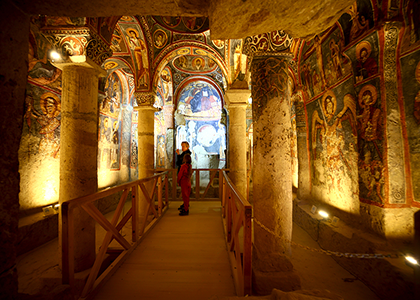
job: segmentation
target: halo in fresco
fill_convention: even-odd
[[[184,17],[183,16],[182,21],[187,28],[193,31],[197,31],[200,30],[203,25],[204,25],[207,18],[208,17]]]
[[[330,114],[331,112],[328,111],[327,106],[330,102],[333,105],[332,110],[332,114],[334,114],[336,110],[337,104],[336,97],[333,91],[331,90],[329,90],[329,91],[325,93],[322,99],[322,109],[326,114]]]
[[[104,69],[107,70],[109,70],[114,68],[118,66],[118,65],[119,64],[114,61],[108,61],[110,62],[106,62],[104,65]]]
[[[359,60],[361,59],[360,54],[361,50],[365,48],[367,52],[367,57],[371,57],[370,56],[372,49],[372,47],[370,43],[366,41],[363,41],[357,45],[356,48],[356,54],[357,60]]]
[[[162,16],[162,19],[164,23],[168,26],[172,28],[177,26],[179,25],[181,21],[181,17],[174,17]]]
[[[225,41],[223,40],[212,40],[213,45],[218,48],[221,49],[225,46]]]
[[[365,108],[365,104],[372,105],[376,103],[377,99],[377,92],[376,88],[372,85],[369,84],[369,85],[364,86],[360,91],[358,95],[358,101],[361,108]],[[369,103],[366,103],[364,99],[364,96],[369,95],[369,93],[365,93],[370,91],[370,98]]]
[[[208,83],[203,81],[194,81],[189,84],[183,88],[180,94],[178,102],[178,108],[183,107],[183,110],[186,116],[195,117],[204,117],[210,119],[219,119],[221,115],[221,109],[222,105],[220,96],[215,87]]]
[[[60,114],[61,110],[61,103],[59,98],[54,94],[50,92],[45,92],[40,98],[40,103],[41,109],[44,115],[48,115],[49,114],[47,110],[48,99],[53,99],[55,100],[54,104],[55,106],[55,110],[52,117],[56,117]]]
[[[159,29],[154,32],[154,43],[155,47],[159,49],[163,48],[166,44],[168,39],[167,35],[163,30]]]

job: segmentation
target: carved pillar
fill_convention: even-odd
[[[73,35],[69,36],[72,32],[67,31],[63,33],[51,30],[45,33],[53,34],[49,36],[61,54],[61,58],[56,58],[53,64],[62,70],[62,90],[60,148],[60,203],[79,197],[95,193],[98,187],[97,180],[97,164],[98,142],[97,138],[98,110],[98,82],[100,76],[106,76],[106,72],[100,67],[104,59],[111,54],[104,45],[97,39],[89,35],[88,30],[74,30]],[[75,268],[76,272],[84,270],[92,266],[96,256],[95,245],[95,221],[80,207],[74,211],[74,236],[75,242],[74,246]],[[61,242],[61,217],[59,235]]]
[[[250,90],[229,89],[225,95],[227,99],[229,115],[229,168],[230,170],[229,175],[241,195],[247,200],[247,168],[246,153],[247,149],[246,138],[246,110],[247,104],[250,94]]]
[[[396,48],[397,50],[398,37],[401,26],[399,23],[387,23],[384,27],[385,42],[384,49],[384,79],[386,90],[386,134],[388,147],[387,154],[387,168],[389,176],[389,204],[406,204],[406,189],[404,163],[404,149],[401,122],[401,115],[398,98],[397,62],[396,59],[397,55]]]
[[[288,62],[291,55],[285,51],[291,44],[276,47],[284,52],[277,51],[273,44],[272,34],[259,36],[247,41],[255,46],[251,68],[252,91],[254,157],[253,174],[254,239],[253,250],[253,289],[255,294],[264,295],[270,294],[273,288],[289,291],[300,289],[300,280],[294,269],[288,257],[291,251],[290,242],[292,235],[292,178],[290,148],[291,119],[290,114],[290,92],[288,88]],[[265,52],[257,51],[267,45]]]
[[[140,92],[135,94],[137,100],[138,106],[134,108],[138,113],[138,179],[140,179],[154,175],[154,114],[157,110],[152,106],[154,102],[155,96],[153,93],[142,93]],[[138,225],[143,223],[145,217],[147,219],[146,210],[146,202],[141,191],[140,192],[139,219]],[[147,183],[146,188],[150,191],[151,189],[151,185]]]
[[[307,139],[306,125],[306,121],[304,105],[302,97],[299,91],[295,96],[297,99],[295,102],[297,144],[298,170],[298,186],[297,195],[298,199],[303,200],[307,200],[310,196],[310,170],[308,162]]]
[[[22,131],[24,108],[25,90],[27,79],[27,68],[30,15],[25,14],[10,1],[1,1],[0,6],[0,25],[3,29],[0,33],[0,40],[2,45],[0,49],[0,55],[3,59],[0,68],[1,79],[0,90],[2,97],[0,104],[2,115],[0,125],[2,129],[0,151],[0,189],[2,193],[2,198],[0,204],[0,230],[1,234],[0,245],[0,283],[2,299],[18,299],[18,275],[16,265],[16,261],[19,237],[18,225],[19,217],[19,196],[20,184],[18,152]]]

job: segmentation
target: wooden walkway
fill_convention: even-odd
[[[235,290],[227,251],[225,243],[221,215],[220,201],[202,201],[200,202],[191,202],[190,214],[186,216],[179,216],[177,209],[182,202],[171,202],[169,209],[160,221],[150,232],[116,272],[100,289],[93,299],[99,300],[118,299],[181,299],[185,300],[192,299],[209,299],[215,296],[235,296]]]

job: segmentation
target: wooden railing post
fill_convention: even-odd
[[[177,169],[172,169],[172,201],[176,201],[177,199],[177,189],[176,191],[177,185]]]
[[[138,232],[139,228],[138,211],[138,185],[136,185],[131,188],[132,193],[132,242],[136,242],[139,235]]]
[[[200,173],[199,169],[197,169],[195,170],[196,174],[196,187],[195,196],[195,200],[199,200],[200,198]]]
[[[162,208],[163,204],[162,197],[162,179],[160,176],[158,179],[158,215],[161,216],[162,214]]]
[[[223,176],[222,169],[219,169],[218,173],[219,189],[219,199],[222,200],[222,192],[223,188],[222,181]],[[221,205],[222,203],[222,202],[221,200]]]
[[[252,291],[252,233],[252,206],[247,206],[249,207],[245,207],[244,232],[244,242],[243,247],[244,251],[243,258],[243,267],[244,289],[244,295],[251,295]]]
[[[64,202],[61,206],[62,220],[62,243],[61,247],[62,253],[62,283],[70,285],[73,290],[74,286],[74,229],[73,210],[69,207],[69,203]]]
[[[165,177],[165,198],[166,206],[168,206],[169,202],[169,185],[168,174],[166,174]]]

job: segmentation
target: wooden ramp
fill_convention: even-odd
[[[118,299],[185,299],[209,299],[215,296],[235,296],[235,290],[224,237],[221,215],[221,206],[219,201],[202,201],[200,202],[191,202],[190,214],[186,216],[179,216],[177,209],[182,202],[171,202],[169,209],[159,222],[144,239],[111,278],[106,282],[93,299],[99,300]]]

